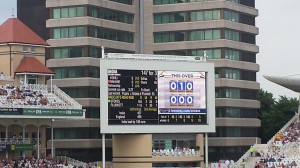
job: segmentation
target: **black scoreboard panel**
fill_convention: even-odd
[[[108,125],[202,125],[207,124],[206,97],[206,89],[205,72],[193,72],[171,71],[144,70],[108,69],[108,118]]]

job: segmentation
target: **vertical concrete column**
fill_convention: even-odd
[[[5,122],[5,144],[7,144],[8,138],[8,126],[6,122],[6,119]],[[8,151],[6,151],[6,157],[8,160]]]
[[[152,163],[148,161],[152,159],[152,134],[130,134],[128,135],[114,135],[112,136],[113,160],[113,167],[116,168],[152,168]]]
[[[203,156],[204,154],[204,135],[202,134],[196,134],[196,146],[199,146],[200,147],[199,152],[200,156]],[[204,162],[202,162],[200,164],[202,168],[204,166]]]
[[[23,129],[22,132],[22,139],[24,145],[25,143],[25,130],[26,126],[24,124],[22,128]],[[26,155],[26,151],[23,151],[23,152],[22,156],[25,157]]]
[[[41,158],[40,157],[39,154],[40,156],[40,146],[39,142],[40,136],[39,137],[40,132],[40,128],[39,123],[37,118],[37,159]]]

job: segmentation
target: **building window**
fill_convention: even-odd
[[[55,73],[54,77],[55,79],[68,78],[80,78],[84,77],[99,78],[100,76],[100,69],[97,67],[65,67],[61,68],[53,68]]]
[[[36,53],[36,47],[32,46],[31,48],[31,52],[34,53]]]
[[[29,46],[23,46],[23,53],[28,53],[29,51]]]
[[[133,18],[134,18],[133,14],[131,14],[123,12],[113,10],[109,9],[93,7],[90,7],[88,8],[89,12],[89,16],[103,19],[108,20],[119,22],[131,24],[133,23]]]
[[[221,57],[221,49],[200,49],[198,50],[190,50],[188,53],[188,55],[194,56],[198,56],[203,57],[205,52],[206,54],[206,56],[210,59],[220,59]]]
[[[132,5],[132,0],[108,0],[111,1],[124,4],[131,5]]]
[[[54,39],[65,38],[66,38],[83,37],[84,35],[84,27],[80,26],[76,27],[69,27],[57,28],[53,29],[53,37]]]
[[[112,29],[102,28],[93,27],[89,27],[89,29],[88,33],[89,37],[92,37],[104,39],[116,41],[126,42],[129,43],[133,43],[133,33],[122,31]]]
[[[221,37],[221,30],[217,29],[208,29],[206,30],[197,30],[189,32],[189,41],[193,41],[206,40],[211,40],[220,39]]]
[[[226,59],[235,60],[240,60],[240,51],[237,50],[227,49],[225,51],[225,57]]]
[[[229,79],[233,79],[240,80],[241,79],[240,74],[240,70],[236,69],[225,69],[225,77]]]
[[[177,22],[202,21],[216,20],[220,20],[220,10],[204,10],[206,11],[201,11],[183,12],[178,12],[166,13],[162,13],[154,14],[154,24],[158,24],[173,23]]]
[[[241,118],[241,108],[231,107],[227,107],[223,108],[216,108],[216,117],[218,117],[223,118],[221,117],[228,118]]]
[[[240,99],[240,91],[241,93],[240,89],[234,88],[226,88],[225,91],[225,98],[227,98]]]
[[[68,48],[54,48],[53,53],[53,58],[55,59],[68,58],[83,57],[84,55],[84,51],[83,47],[72,47]]]
[[[181,3],[190,3],[199,2],[212,1],[216,1],[214,0],[153,0],[153,4],[156,5],[172,4]]]
[[[54,139],[96,139],[100,138],[100,134],[99,133],[100,129],[98,128],[88,127],[90,128],[54,128]]]
[[[100,92],[99,87],[73,87],[71,88],[61,88],[64,92],[73,98],[100,98]]]
[[[184,41],[184,32],[166,32],[162,33],[154,33],[154,42],[157,43],[172,42],[180,41]]]
[[[239,17],[239,13],[237,12],[225,10],[225,12],[224,16],[225,20],[227,20],[235,22],[239,22],[240,21]]]
[[[53,11],[53,19],[65,18],[80,17],[84,16],[84,7],[71,7],[67,8],[54,8]]]
[[[225,30],[225,39],[236,41],[240,41],[240,32],[233,30]]]

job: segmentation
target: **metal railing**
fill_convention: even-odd
[[[55,95],[60,99],[62,100],[74,109],[82,109],[82,105],[81,105],[76,101],[68,95],[55,85],[52,86],[52,91],[54,95]]]
[[[0,143],[1,145],[12,144],[29,144],[36,145],[37,143],[38,138],[37,140],[37,138],[24,138],[24,141],[23,138],[0,138]],[[41,138],[39,138],[39,142],[40,145],[41,143]]]
[[[60,160],[65,163],[71,164],[73,166],[85,168],[97,168],[99,166],[103,167],[102,166],[102,162],[98,161],[96,162],[86,163],[72,158],[65,156],[55,156],[56,161],[57,160]]]
[[[28,84],[23,86],[26,88],[27,90],[27,88],[33,91],[48,92],[48,86],[47,85],[35,84]]]

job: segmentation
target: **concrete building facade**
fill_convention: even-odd
[[[256,41],[256,36],[259,32],[255,24],[255,19],[258,15],[258,11],[255,7],[255,0],[108,0],[46,0],[46,7],[50,13],[46,26],[50,34],[50,39],[46,41],[50,46],[50,58],[46,65],[56,73],[52,82],[78,101],[86,110],[86,119],[79,121],[63,121],[55,122],[55,140],[56,154],[64,154],[77,158],[83,158],[87,160],[101,160],[101,147],[99,129],[99,104],[100,99],[99,90],[100,85],[99,78],[99,59],[101,55],[101,46],[105,46],[105,52],[137,53],[200,56],[207,55],[210,62],[215,62],[215,68],[216,126],[216,133],[209,135],[209,160],[218,160],[224,158],[236,160],[253,144],[258,141],[257,132],[261,120],[257,119],[257,110],[261,105],[256,99],[256,92],[260,87],[256,79],[256,74],[259,70],[259,66],[256,62],[256,55],[259,51]],[[191,135],[183,134],[178,135],[170,133],[169,135],[152,134],[147,137],[151,139],[147,145],[151,146],[150,150],[157,147],[175,146],[196,145],[198,134]],[[108,138],[107,143],[107,160],[111,160],[115,152],[113,148],[115,142]],[[164,164],[157,163],[151,166],[173,166],[181,163],[172,162]],[[112,139],[118,136],[113,134]],[[93,152],[93,156],[88,155]]]

